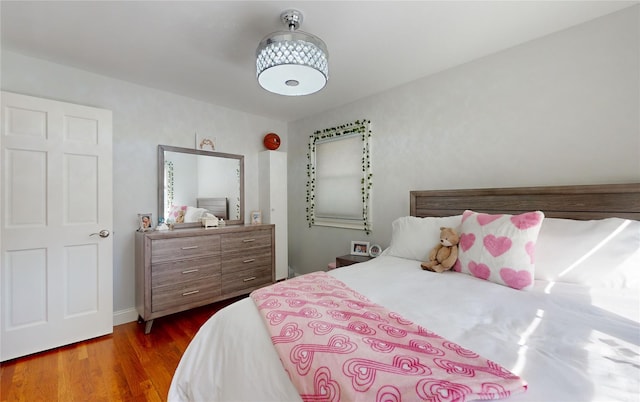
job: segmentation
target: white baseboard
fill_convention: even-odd
[[[130,308],[123,310],[115,311],[113,317],[113,325],[115,326],[135,321],[138,319],[138,314],[135,308]]]

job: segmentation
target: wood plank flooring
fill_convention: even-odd
[[[1,363],[0,368],[0,401],[26,401],[30,402],[39,401],[165,401],[173,374],[185,349],[201,325],[218,310],[239,298],[210,305],[155,320],[150,334],[144,335],[144,325],[133,322],[114,327],[113,334]]]

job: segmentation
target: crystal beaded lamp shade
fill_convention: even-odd
[[[326,46],[322,40],[315,36],[301,31],[295,31],[302,17],[297,15],[298,20],[291,22],[287,19],[293,11],[287,11],[281,17],[284,23],[289,25],[290,31],[275,32],[265,37],[260,43],[256,51],[256,73],[259,84],[265,89],[273,93],[290,96],[295,96],[311,94],[320,90],[326,85],[328,78],[328,52]]]

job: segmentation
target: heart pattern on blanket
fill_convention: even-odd
[[[520,378],[488,360],[371,301],[335,278],[322,271],[296,277],[252,292],[251,296],[272,339],[284,368],[303,401],[365,401],[436,400],[449,396],[459,400],[496,399],[493,395],[484,393],[487,384],[502,386],[506,391],[502,398],[526,390],[526,383]],[[286,307],[290,299],[283,290],[296,288],[300,301],[312,301],[316,305],[318,294],[322,294],[322,301],[331,301],[339,307],[314,307],[314,311],[306,310],[304,315],[298,307]],[[278,303],[264,303],[266,295]],[[298,339],[298,331],[303,331],[302,337]]]
[[[365,392],[369,390],[374,383],[379,372],[384,372],[410,376],[427,376],[432,374],[432,370],[428,367],[421,363],[417,357],[409,356],[397,355],[393,357],[391,364],[384,363],[369,359],[355,358],[347,360],[343,367],[343,371],[346,376],[351,378],[353,388],[359,392]]]
[[[318,318],[320,316],[315,308],[303,308],[298,313],[294,312],[282,311],[274,310],[269,313],[268,317],[273,325],[277,324],[284,321],[287,315],[291,314],[313,318]]]
[[[340,388],[338,383],[331,378],[330,370],[326,367],[321,367],[315,372],[314,379],[314,395],[301,395],[302,399],[306,401],[317,401],[321,400],[325,401],[336,402],[340,402]]]
[[[326,345],[307,344],[303,343],[298,344],[293,347],[290,354],[291,361],[295,366],[298,373],[302,375],[306,375],[311,367],[316,353],[341,354],[349,354],[358,348],[356,344],[349,339],[349,337],[342,334],[338,334],[331,337]]]
[[[464,357],[470,357],[475,358],[480,356],[476,353],[468,349],[461,347],[461,346],[449,341],[445,341],[444,343],[443,341],[443,346],[448,349],[453,351],[457,354]]]
[[[439,380],[423,379],[418,384],[417,389],[418,395],[422,400],[441,401],[461,401],[465,400],[465,395],[469,394],[471,390],[470,387],[444,380]]]
[[[279,335],[272,336],[272,340],[273,344],[282,342],[283,343],[287,343],[294,342],[301,338],[304,332],[294,323],[288,323],[283,326],[281,330]]]

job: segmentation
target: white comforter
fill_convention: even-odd
[[[494,361],[524,378],[529,384],[527,392],[510,397],[509,401],[640,401],[640,299],[637,290],[594,288],[571,284],[537,281],[531,291],[520,291],[455,272],[439,274],[420,270],[420,262],[389,256],[382,256],[368,262],[333,270],[331,274],[375,302],[460,345]],[[186,351],[175,373],[169,393],[169,401],[299,401],[300,397],[286,375],[253,301],[248,297],[217,312],[200,330]]]

